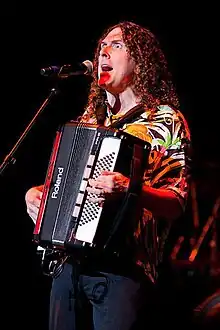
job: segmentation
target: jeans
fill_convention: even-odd
[[[65,264],[64,269],[58,278],[54,279],[52,284],[50,302],[49,330],[77,330],[82,329],[87,330],[91,329],[96,330],[122,330],[141,329],[135,327],[135,323],[138,317],[140,311],[143,307],[146,296],[145,289],[143,289],[140,283],[136,281],[126,277],[109,273],[103,273],[95,272],[92,274],[78,276],[78,281],[74,283],[73,266],[69,264]]]

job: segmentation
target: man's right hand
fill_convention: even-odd
[[[39,186],[33,187],[28,190],[25,195],[25,200],[27,208],[27,212],[28,214],[34,222],[35,224],[37,219],[37,218],[41,201],[43,190],[43,185]]]

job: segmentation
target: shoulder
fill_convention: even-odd
[[[84,113],[80,116],[78,117],[78,121],[84,123],[96,124],[97,121],[96,116],[92,108],[90,107],[89,107],[85,109]]]
[[[154,110],[153,112],[146,109],[146,111],[141,115],[144,122],[146,119],[146,123],[150,124],[150,126],[155,128],[157,127],[162,129],[162,127],[168,129],[172,132],[182,131],[187,138],[190,139],[190,131],[189,126],[187,120],[181,110],[175,108],[169,105],[158,105]]]
[[[149,112],[146,108],[146,112],[145,113],[154,120],[158,120],[160,117],[161,121],[163,119],[165,120],[169,118],[175,121],[180,121],[183,119],[185,119],[183,114],[180,110],[173,107],[169,105],[158,105],[154,110],[153,112]]]

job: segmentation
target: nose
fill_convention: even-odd
[[[101,56],[105,57],[110,58],[110,46],[105,46],[101,49],[100,54]]]

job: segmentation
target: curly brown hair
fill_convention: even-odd
[[[149,109],[154,109],[160,104],[167,104],[176,108],[179,108],[179,99],[173,84],[171,74],[168,69],[166,58],[160,47],[159,43],[154,34],[147,29],[135,23],[127,21],[123,21],[106,29],[98,42],[93,62],[94,67],[93,78],[89,91],[88,100],[86,108],[91,110],[90,112],[96,113],[100,107],[104,106],[106,98],[106,94],[104,90],[98,86],[97,76],[98,70],[98,60],[101,42],[108,34],[112,29],[119,27],[121,28],[123,40],[128,50],[129,54],[135,63],[135,68],[133,77],[132,88],[135,94],[141,101],[141,103]]]

